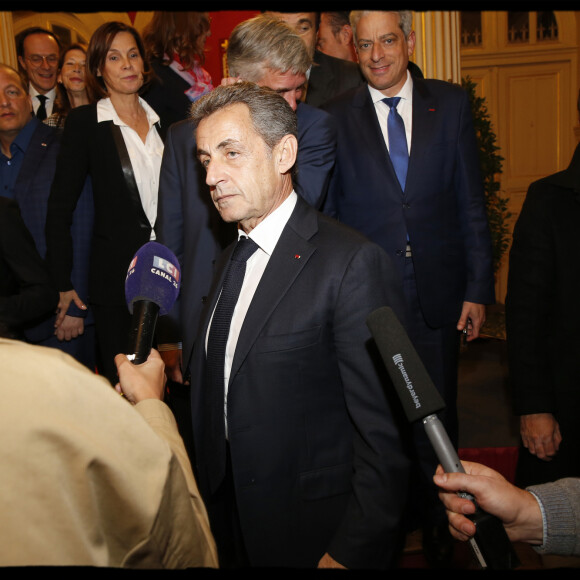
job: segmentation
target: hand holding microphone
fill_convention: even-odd
[[[445,407],[444,402],[423,365],[408,336],[391,308],[383,307],[372,312],[367,319],[367,324],[376,343],[409,422],[421,420],[431,444],[445,472],[450,473],[464,473],[465,471],[454,447],[436,413]],[[476,525],[476,534],[469,540],[473,552],[482,568],[497,569],[512,569],[520,564],[500,519],[480,509],[470,494],[459,492],[463,498],[473,501],[476,509],[470,517]]]

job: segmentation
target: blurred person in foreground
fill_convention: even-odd
[[[3,442],[0,452],[0,509],[2,514],[0,566],[84,566],[134,568],[164,568],[217,567],[215,544],[185,449],[170,411],[163,402],[164,368],[158,352],[152,351],[146,363],[135,366],[121,353],[115,359],[121,382],[116,388],[126,396],[121,398],[107,380],[90,372],[71,357],[57,350],[0,337],[0,381],[3,403],[0,409],[0,436]]]

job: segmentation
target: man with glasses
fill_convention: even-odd
[[[42,121],[59,109],[55,105],[58,64],[61,46],[58,39],[53,33],[46,29],[38,27],[24,29],[16,38],[17,52],[20,72],[24,73],[29,82],[29,91],[32,101],[34,114]]]

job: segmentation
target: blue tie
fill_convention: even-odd
[[[383,99],[390,109],[387,121],[389,146],[389,154],[398,179],[403,190],[405,189],[406,178],[408,165],[408,152],[404,121],[396,109],[401,97],[392,97]]]
[[[224,400],[225,393],[224,386],[224,373],[225,353],[232,317],[244,279],[247,259],[255,252],[258,246],[252,239],[242,236],[235,247],[228,266],[219,300],[216,306],[209,331],[207,346],[207,358],[208,388],[206,392],[206,413],[207,425],[204,430],[207,438],[205,444],[206,451],[207,469],[213,492],[225,475],[226,456],[225,449]]]

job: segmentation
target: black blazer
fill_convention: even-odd
[[[506,302],[506,327],[510,374],[513,391],[513,409],[516,414],[552,413],[558,421],[577,430],[578,421],[577,414],[580,397],[578,378],[580,310],[578,306],[580,291],[580,238],[578,231],[580,220],[580,147],[579,143],[569,167],[565,170],[534,182],[529,187],[520,215],[514,228],[513,241],[509,258],[509,269]]]
[[[317,107],[350,89],[361,85],[365,83],[364,79],[357,63],[333,57],[316,50],[314,57],[314,63],[310,71],[305,102],[310,105]]]
[[[391,566],[407,487],[407,464],[388,401],[388,392],[393,390],[378,359],[365,320],[374,309],[387,305],[402,317],[402,299],[396,272],[384,252],[360,234],[322,215],[298,196],[297,204],[277,243],[248,310],[237,343],[228,389],[228,429],[234,483],[244,541],[252,566],[314,567],[326,551],[347,567],[376,569]],[[224,253],[216,267],[217,273],[203,312],[192,365],[192,407],[198,483],[206,499],[211,485],[205,469],[207,463],[202,442],[209,428],[204,410],[205,388],[205,334],[223,282],[225,267],[233,249],[233,244]]]
[[[87,174],[92,180],[95,212],[91,260],[89,271],[89,290],[91,302],[102,305],[125,305],[124,282],[129,264],[137,250],[150,239],[151,227],[143,208],[128,154],[119,128],[110,121],[98,123],[96,103],[72,109],[67,118],[48,204],[46,232],[47,238],[47,260],[60,291],[73,289],[70,277],[72,265],[72,239],[70,233],[71,218],[84,184]]]

